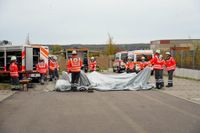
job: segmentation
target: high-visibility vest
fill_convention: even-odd
[[[81,71],[82,63],[81,59],[77,57],[72,57],[72,58],[68,60],[68,72],[80,72]]]
[[[165,61],[157,56],[153,56],[155,57],[151,60],[151,64],[153,64],[153,69],[156,70],[163,70],[163,67],[165,63]]]
[[[166,70],[168,71],[173,70],[177,69],[176,68],[176,62],[173,57],[170,57],[169,59],[165,61]]]
[[[48,70],[47,64],[44,62],[39,62],[37,66],[37,71],[42,74],[46,74],[47,72],[47,68]]]
[[[96,71],[96,61],[90,61],[89,65],[89,69],[92,71]]]
[[[14,63],[11,63],[10,68],[10,76],[13,77],[19,77],[18,71],[18,67],[16,63],[12,62]]]
[[[129,60],[126,64],[126,69],[130,69],[133,70],[134,68],[134,64],[135,66],[134,62],[130,61]]]
[[[145,62],[140,62],[140,67],[142,71],[147,65],[148,67],[149,63],[149,62],[143,61]]]
[[[49,67],[51,71],[52,69],[52,71],[56,69],[59,69],[59,65],[58,65],[57,61],[50,60]]]

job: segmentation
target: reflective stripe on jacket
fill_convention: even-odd
[[[152,65],[153,63],[153,69],[156,70],[162,70],[165,63],[165,61],[157,56],[153,56],[155,57],[150,61],[151,63]]]
[[[81,59],[77,57],[72,57],[72,58],[68,60],[68,72],[80,72],[81,71],[82,63]]]
[[[90,61],[89,67],[90,65],[89,69],[92,71],[96,71],[96,61]]]
[[[42,74],[46,74],[47,72],[48,67],[46,63],[42,62],[39,62],[37,66],[37,71]]]
[[[147,65],[148,67],[149,63],[149,62],[143,61],[145,62],[140,62],[140,67],[142,71]]]
[[[171,70],[175,70],[176,68],[176,63],[173,57],[170,57],[169,59],[165,61],[166,70],[169,71]]]
[[[126,69],[130,69],[133,70],[134,68],[134,64],[135,66],[134,62],[130,61],[129,60],[126,64]]]
[[[58,65],[57,61],[50,60],[50,62],[49,66],[50,70],[54,71],[52,70],[56,69],[59,69],[59,65]]]
[[[12,62],[14,63],[11,63],[10,68],[10,76],[13,77],[19,77],[18,71],[18,67],[16,63]]]

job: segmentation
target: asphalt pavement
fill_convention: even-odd
[[[80,92],[70,92],[66,93],[56,92],[47,92],[40,90],[31,90],[28,92],[18,92],[0,103],[0,133],[200,133],[200,105],[186,100],[175,97],[157,90],[141,91],[133,91],[99,92],[95,91],[94,93]]]

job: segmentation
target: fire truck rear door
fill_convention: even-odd
[[[32,70],[33,70],[33,48],[29,47],[26,47],[26,57],[25,55],[26,59],[26,63],[25,66],[27,71]]]

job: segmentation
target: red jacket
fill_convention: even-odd
[[[153,65],[154,70],[163,70],[163,66],[165,65],[165,61],[162,59],[157,56],[159,55],[155,55],[153,59],[150,61],[152,63],[150,64],[154,64]]]
[[[48,69],[48,67],[46,63],[44,62],[39,62],[37,65],[37,71],[42,74],[46,74]]]
[[[59,66],[57,62],[58,61],[50,60],[49,64],[51,72],[52,71],[55,69],[59,69]]]
[[[76,56],[71,56],[73,57],[69,59],[68,62],[68,72],[80,72],[81,70],[82,64],[83,64],[81,59]]]
[[[96,61],[90,61],[89,65],[89,69],[92,71],[96,71]]]
[[[14,63],[14,62],[10,64],[10,76],[13,77],[19,77],[18,71],[18,67],[16,63]]]
[[[126,64],[126,69],[130,69],[133,70],[134,68],[134,64],[135,66],[134,62],[128,61]]]
[[[142,71],[147,65],[148,67],[149,63],[150,62],[145,62],[147,61],[143,62],[140,62],[140,67]]]
[[[170,57],[169,59],[165,61],[166,70],[169,71],[171,70],[175,70],[176,68],[176,63],[173,57]]]

